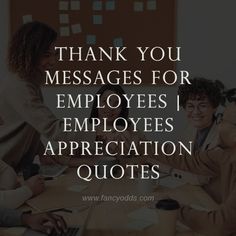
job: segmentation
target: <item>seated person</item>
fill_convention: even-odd
[[[147,140],[141,132],[135,132],[134,133],[130,125],[124,132],[117,132],[113,128],[113,124],[115,120],[119,117],[125,119],[129,124],[129,110],[127,107],[127,103],[126,99],[121,95],[126,93],[121,86],[117,85],[104,85],[98,90],[96,94],[101,96],[100,105],[105,107],[103,108],[97,108],[98,101],[98,97],[96,95],[95,97],[92,108],[90,116],[90,123],[93,118],[97,118],[103,122],[103,119],[107,119],[106,125],[107,129],[113,129],[111,132],[103,132],[103,125],[98,126],[94,135],[94,140],[101,141],[105,144],[110,141],[115,141],[119,142],[124,141],[125,143],[125,149],[129,148],[131,141],[138,142],[141,140]],[[53,158],[54,161],[61,164],[66,164],[70,166],[77,166],[83,164],[93,165],[95,161],[93,158],[87,158],[89,157],[71,158],[67,161],[62,158]],[[107,105],[107,100],[108,96],[112,94],[116,94],[120,97],[121,101],[120,107],[114,109]],[[110,152],[115,153],[119,153],[118,145],[113,145],[115,146],[110,145]],[[110,105],[115,107],[118,101],[117,97],[112,96],[112,99],[110,99]],[[124,121],[120,119],[115,125],[125,127]],[[76,153],[75,157],[79,157],[81,155],[78,153]],[[144,153],[144,150],[138,150],[139,153]],[[133,157],[132,154],[128,157]],[[137,145],[139,148],[141,146]]]
[[[67,228],[67,226],[64,219],[60,216],[54,214],[44,213],[37,214],[23,213],[19,211],[1,207],[0,210],[0,227],[12,227],[23,226],[31,228],[33,230],[42,232],[48,234],[50,234],[53,229],[55,229],[58,234],[63,233],[61,232],[66,232]]]
[[[49,108],[44,103],[41,87],[45,82],[45,71],[53,68],[57,60],[57,55],[55,49],[55,45],[57,38],[57,32],[47,25],[40,22],[31,22],[23,25],[16,31],[10,40],[8,56],[9,74],[6,79],[2,80],[0,92],[0,110],[3,123],[0,127],[0,142],[1,148],[0,155],[0,159],[4,161],[11,166],[17,171],[27,164],[31,164],[35,156],[45,154],[41,151],[44,150],[41,140],[43,136],[46,140],[55,141],[62,140],[66,142],[73,140],[86,140],[89,134],[84,135],[82,132],[74,133],[67,133],[63,132],[63,120],[57,118]]]
[[[13,208],[17,208],[23,204],[24,202],[32,197],[37,195],[44,191],[45,186],[44,185],[44,180],[39,176],[34,176],[25,181],[23,185],[21,187],[18,181],[17,176],[15,172],[12,168],[2,161],[0,159],[0,207]]]
[[[127,108],[127,103],[126,99],[122,95],[126,93],[121,86],[117,85],[105,85],[100,88],[96,94],[99,94],[101,97],[100,105],[105,107],[103,108],[97,108],[97,96],[95,98],[90,116],[90,122],[92,118],[98,118],[101,120],[105,118],[107,119],[107,127],[112,129],[115,120],[119,117],[123,118],[125,120],[129,123],[129,108]],[[96,131],[96,140],[104,141],[104,143],[111,141],[119,141],[117,142],[125,141],[125,149],[127,149],[132,141],[137,142],[141,140],[147,140],[141,132],[133,132],[131,125],[129,124],[128,129],[123,132],[111,131],[113,132],[103,132],[102,127],[98,127]],[[107,103],[108,96],[112,94],[116,94],[120,97],[121,105],[117,108],[111,108]],[[116,107],[118,103],[117,97],[112,96],[110,100],[110,106]],[[124,121],[120,119],[115,125],[125,127]],[[115,147],[111,147],[112,152],[118,152],[119,154],[118,146],[113,146]],[[140,153],[143,153],[142,149],[137,151]],[[132,157],[132,153],[131,155],[130,157]]]
[[[209,150],[196,152],[191,156],[185,154],[185,156],[176,156],[178,155],[168,156],[160,155],[155,157],[155,159],[162,163],[170,165],[172,167],[202,175],[209,176],[215,178],[220,176],[220,181],[214,190],[214,194],[211,193],[211,197],[219,204],[219,208],[211,211],[202,211],[193,209],[187,206],[183,206],[180,210],[178,218],[196,232],[200,233],[206,236],[219,235],[223,236],[232,235],[236,233],[236,181],[236,126],[236,104],[235,102],[225,109],[222,122],[220,125],[219,130],[220,144],[216,147]]]

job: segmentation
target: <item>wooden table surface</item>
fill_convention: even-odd
[[[76,175],[76,169],[70,169],[63,175],[54,180],[46,182],[46,191],[40,195],[28,201],[29,206],[25,205],[21,209],[33,209],[34,212],[51,210],[59,208],[74,209],[73,213],[60,212],[65,218],[69,226],[85,224],[86,228],[85,234],[90,236],[94,235],[98,236],[115,235],[155,235],[158,229],[157,223],[143,230],[131,230],[126,226],[130,219],[128,215],[135,210],[145,207],[149,209],[153,207],[155,203],[161,194],[165,194],[178,200],[183,201],[188,205],[201,203],[201,207],[213,209],[217,207],[216,203],[199,187],[193,186],[186,184],[175,189],[170,189],[160,186],[156,186],[153,192],[145,193],[140,193],[138,189],[138,184],[137,180],[130,180],[126,178],[121,180],[115,180],[111,179],[103,180],[94,180],[90,182],[86,182],[78,179]],[[0,235],[22,235],[24,229],[15,228],[0,230]],[[74,185],[86,186],[87,188],[81,192],[74,192],[69,190],[70,186],[76,186]],[[117,201],[106,201],[106,197],[113,197],[116,196],[122,196],[123,200]],[[83,196],[97,196],[98,200],[85,200]],[[140,200],[140,196],[148,196],[147,201]],[[191,232],[181,233],[178,235],[193,235]],[[128,201],[124,200],[127,196],[131,198]]]

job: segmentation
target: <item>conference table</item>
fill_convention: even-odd
[[[103,236],[110,235],[116,236],[125,235],[157,235],[158,229],[158,218],[156,213],[155,204],[160,197],[166,194],[178,200],[185,202],[185,204],[194,205],[201,203],[200,207],[214,209],[218,206],[204,191],[201,187],[184,184],[175,188],[169,188],[156,183],[153,187],[152,191],[148,192],[140,187],[140,181],[136,179],[132,180],[125,178],[118,180],[111,179],[101,180],[93,179],[90,183],[77,178],[76,168],[70,168],[62,175],[52,180],[46,181],[46,190],[42,194],[27,201],[27,203],[20,210],[31,210],[34,212],[44,212],[49,211],[62,215],[66,220],[69,226],[83,225],[85,229],[83,234],[88,236],[99,235]],[[5,228],[0,230],[0,235],[15,235],[13,236],[23,235],[25,228]],[[177,223],[177,229],[178,235],[196,235],[180,223]]]

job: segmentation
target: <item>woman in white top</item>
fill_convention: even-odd
[[[44,83],[46,70],[51,70],[56,62],[55,42],[57,38],[57,34],[51,27],[39,22],[32,22],[24,25],[15,33],[10,41],[9,57],[8,59],[10,74],[0,87],[0,106],[1,116],[4,122],[0,129],[0,145],[1,147],[0,158],[14,168],[19,169],[31,162],[36,155],[43,155],[45,150],[40,140],[41,136],[51,141],[59,141],[86,140],[87,136],[83,138],[81,132],[75,133],[69,133],[63,132],[63,121],[57,118],[48,107],[44,103],[41,88]]]

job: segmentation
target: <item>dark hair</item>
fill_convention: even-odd
[[[30,79],[30,77],[35,71],[38,63],[43,54],[47,52],[51,45],[57,38],[57,33],[51,28],[47,25],[43,23],[34,21],[34,22],[27,23],[20,27],[17,31],[13,36],[10,42],[9,48],[8,59],[8,63],[10,71],[16,73],[23,79]]]
[[[129,114],[129,110],[127,107],[127,102],[123,95],[125,92],[121,86],[119,85],[114,85],[106,84],[108,85],[103,85],[97,92],[96,94],[100,94],[102,96],[103,93],[108,90],[112,91],[116,94],[120,96],[121,100],[121,112],[119,116],[120,117],[121,117],[128,121]],[[90,121],[91,124],[91,119],[94,118],[98,118],[98,110],[97,106],[98,102],[97,97],[95,97],[92,108],[89,121]],[[125,125],[123,120],[119,120],[117,123],[117,125],[124,126],[126,126]]]
[[[189,80],[191,84],[187,84],[181,85],[179,86],[178,93],[180,100],[180,106],[184,107],[185,108],[187,100],[191,99],[194,100],[198,95],[200,98],[206,97],[208,98],[211,104],[214,108],[218,107],[220,103],[222,98],[221,94],[221,90],[218,85],[217,81],[213,81],[203,78],[194,78]]]

